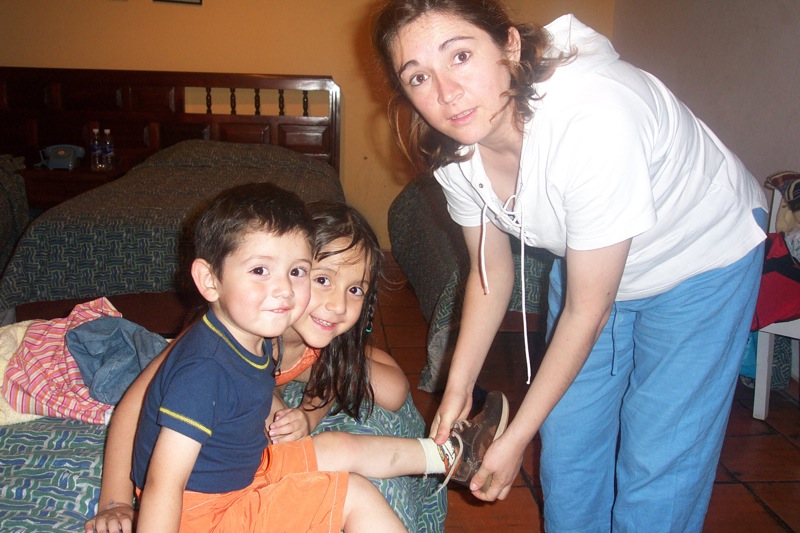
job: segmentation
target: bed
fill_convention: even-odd
[[[388,216],[388,225],[393,255],[406,275],[418,298],[423,315],[429,326],[427,345],[427,360],[417,387],[430,393],[444,390],[450,358],[458,335],[465,282],[469,267],[469,259],[460,228],[449,216],[443,191],[433,177],[423,175],[408,183],[391,204]],[[545,250],[525,247],[525,308],[528,332],[543,332],[546,309],[547,281],[554,256]],[[522,292],[518,267],[515,271],[515,286],[506,316],[500,328],[501,331],[522,331]],[[512,238],[512,248],[517,266],[521,258],[519,241]]]
[[[9,172],[16,185],[15,205],[19,206],[19,176],[14,176],[21,161],[30,170],[44,146],[67,143],[85,147],[91,128],[110,128],[114,136],[119,167],[127,170],[123,176],[48,209],[29,224],[13,247],[0,280],[0,313],[12,317],[6,327],[20,335],[20,325],[63,320],[77,304],[103,297],[131,322],[166,337],[178,332],[200,304],[183,275],[184,221],[204,199],[229,186],[255,181],[270,181],[298,193],[305,200],[345,200],[339,177],[340,89],[329,77],[0,67],[0,154],[9,154]],[[28,418],[12,411],[15,419],[0,418],[0,522],[6,532],[78,530],[84,519],[94,513],[98,496],[105,426],[76,420],[50,417]],[[408,477],[377,484],[411,531],[441,531],[447,506],[446,491],[435,494],[436,480]],[[330,417],[320,428],[360,432],[387,432],[416,437],[425,436],[424,423],[410,397],[399,413],[380,412],[361,424],[343,416]],[[6,360],[18,349],[0,345]]]
[[[270,180],[299,193],[304,199],[344,199],[338,176],[339,152],[340,89],[330,78],[247,74],[191,73],[0,67],[0,153],[24,158],[28,173],[40,159],[40,149],[55,144],[87,145],[91,128],[110,128],[115,139],[118,168],[131,169],[124,177],[56,206],[37,218],[21,238],[0,280],[0,313],[16,309],[17,320],[65,316],[77,302],[105,295],[136,316],[148,324],[172,330],[158,332],[174,334],[183,324],[179,317],[192,306],[175,277],[178,264],[177,234],[189,209],[200,200],[236,183],[257,179]],[[89,165],[84,157],[82,167],[74,171],[50,170],[66,182]]]

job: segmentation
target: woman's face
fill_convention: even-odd
[[[350,330],[358,321],[369,286],[367,263],[363,250],[354,249],[347,252],[333,255],[313,263],[310,274],[311,286],[311,299],[305,311],[293,326],[306,345],[316,348],[325,347],[336,337]],[[349,244],[346,240],[335,240],[322,251],[341,249]]]
[[[456,16],[445,13],[432,12],[421,16],[401,29],[391,47],[394,67],[405,93],[415,108],[431,127],[466,146],[477,143],[489,147],[501,147],[511,138],[518,136],[513,119],[513,105],[506,105],[509,99],[503,95],[510,87],[510,75],[507,68],[499,62],[504,59],[519,60],[519,34],[514,27],[509,34],[509,50],[514,50],[510,55],[496,45],[488,33]]]

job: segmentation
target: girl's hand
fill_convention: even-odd
[[[132,533],[135,512],[131,505],[127,504],[119,504],[112,502],[107,508],[99,512],[91,519],[86,522],[84,526],[85,533],[116,533],[120,532],[127,533]]]
[[[507,497],[514,481],[520,470],[525,446],[520,447],[514,443],[504,434],[494,441],[485,454],[480,468],[471,481],[469,487],[474,496],[479,499],[485,501],[503,500]]]
[[[432,422],[430,434],[437,444],[444,444],[450,436],[450,431],[455,421],[466,419],[471,409],[472,401],[472,396],[471,391],[456,391],[450,388],[446,388],[442,401],[436,413]]]
[[[310,435],[310,423],[306,414],[302,409],[294,408],[280,409],[275,414],[274,421],[266,428],[269,439],[274,443],[295,441]]]

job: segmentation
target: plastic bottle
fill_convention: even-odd
[[[113,138],[109,129],[105,129],[102,141],[102,158],[103,170],[111,170],[114,168],[115,160],[115,152]]]
[[[98,128],[93,128],[89,144],[91,171],[100,171],[104,170],[103,163],[101,139]]]

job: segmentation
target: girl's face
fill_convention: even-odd
[[[358,321],[369,286],[367,262],[365,255],[361,249],[356,248],[344,253],[331,256],[313,263],[310,275],[311,283],[311,299],[305,311],[297,321],[293,327],[307,345],[316,348],[324,348],[336,337],[350,330]],[[326,246],[323,251],[342,249],[349,244],[345,239],[339,239]]]
[[[519,61],[519,35],[515,27],[509,31],[509,54],[496,45],[488,33],[456,16],[445,13],[432,12],[421,16],[401,29],[391,47],[394,67],[406,95],[412,104],[430,126],[464,145],[479,144],[489,147],[503,147],[508,140],[518,136],[513,119],[514,105],[506,105],[509,99],[502,94],[510,88],[510,76],[507,67],[500,63],[504,59]]]

